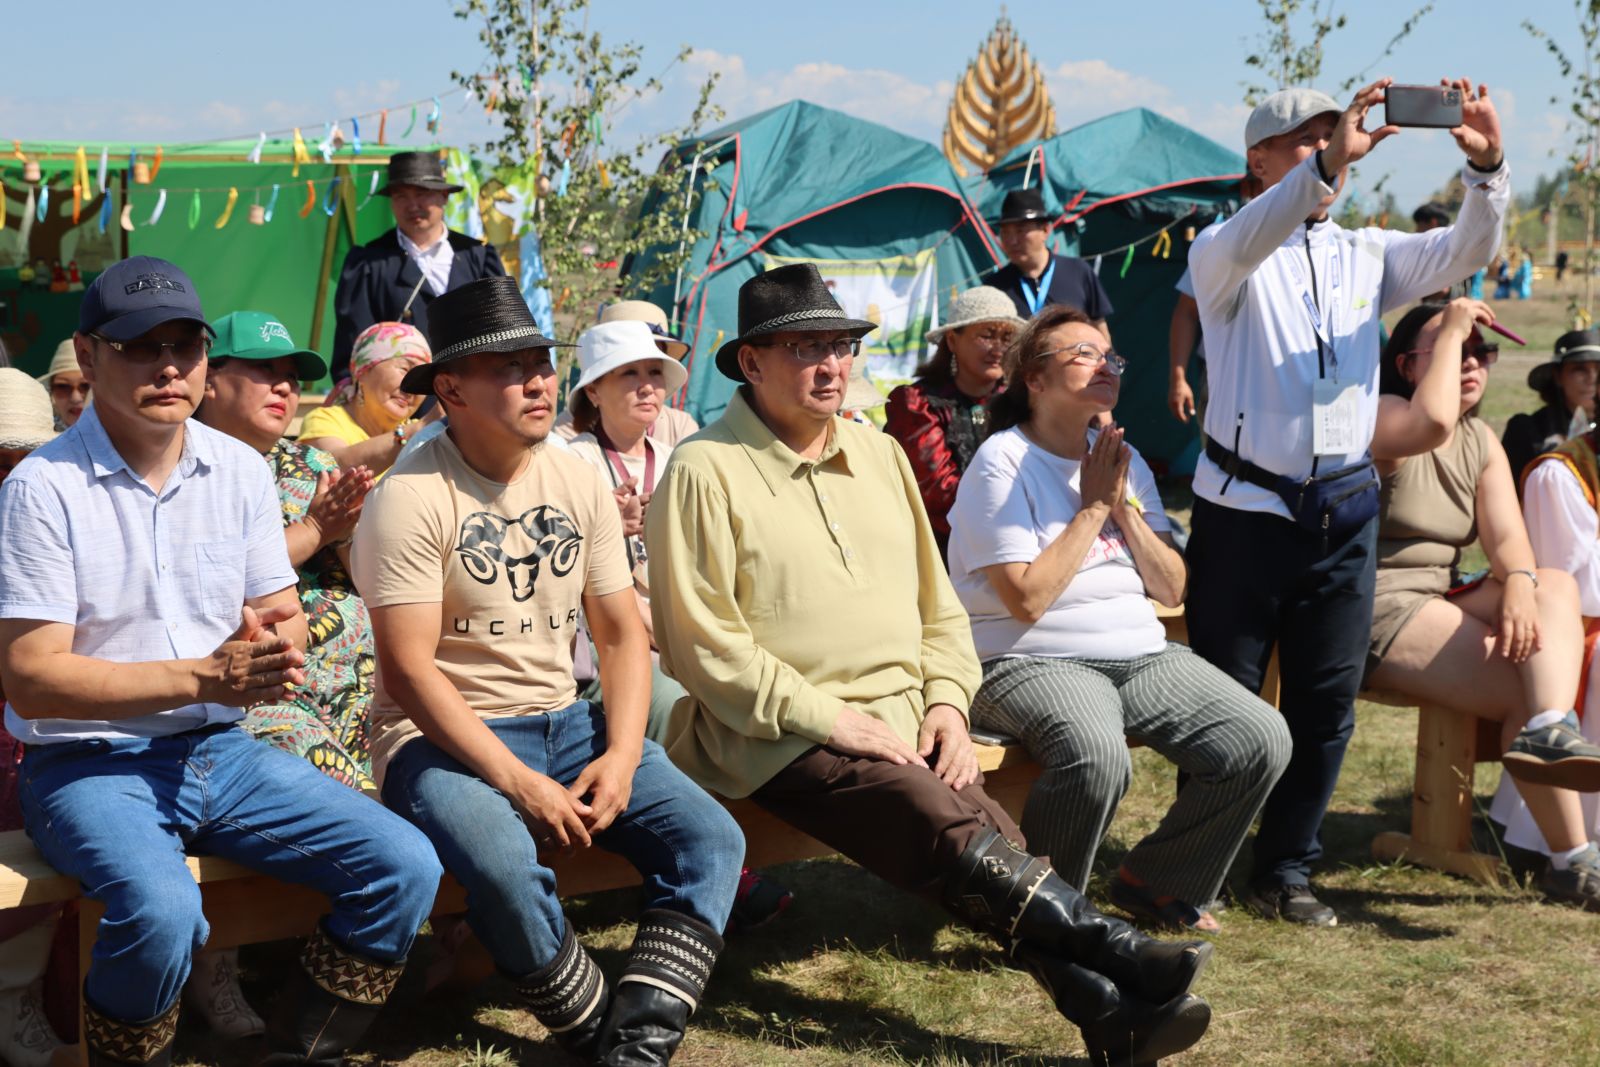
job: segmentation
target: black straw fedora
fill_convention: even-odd
[[[1554,382],[1556,374],[1560,367],[1568,363],[1587,362],[1600,362],[1600,331],[1590,330],[1576,330],[1563,334],[1556,342],[1553,348],[1555,359],[1538,365],[1530,370],[1527,377],[1527,385],[1537,392],[1543,392]]]
[[[393,154],[389,159],[385,184],[377,191],[377,195],[390,196],[393,186],[408,185],[454,194],[463,190],[464,186],[450,182],[445,176],[441,160],[436,152],[418,151],[407,151]]]
[[[778,267],[749,279],[741,285],[738,297],[739,336],[721,346],[715,357],[716,366],[725,376],[742,383],[746,379],[737,361],[740,347],[756,338],[787,331],[844,332],[858,338],[878,328],[878,324],[848,317],[831,292],[814,263],[799,263]]]
[[[1037,188],[1012,190],[1006,194],[1002,202],[1000,217],[996,220],[996,224],[1038,220],[1050,220],[1053,216],[1046,208],[1042,195]]]
[[[432,362],[413,366],[401,382],[401,390],[414,395],[432,394],[434,376],[449,362],[475,354],[517,351],[534,348],[573,347],[543,336],[520,292],[516,281],[506,276],[493,276],[469,283],[435,298],[428,308],[428,341],[433,353]]]

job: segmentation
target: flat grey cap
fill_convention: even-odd
[[[1245,133],[1245,148],[1254,147],[1269,138],[1291,131],[1312,118],[1328,112],[1340,113],[1345,109],[1332,98],[1317,90],[1306,88],[1290,88],[1273,93],[1255,107],[1247,121]]]

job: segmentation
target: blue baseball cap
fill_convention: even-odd
[[[183,320],[196,322],[214,337],[215,332],[207,321],[192,280],[173,263],[150,256],[135,256],[115,263],[94,279],[85,292],[80,306],[79,333],[96,333],[115,341],[131,340],[168,321]]]

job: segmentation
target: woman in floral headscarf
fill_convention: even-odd
[[[379,322],[360,333],[353,344],[349,378],[341,381],[322,407],[306,416],[298,441],[330,453],[341,468],[365,466],[379,476],[393,465],[408,439],[422,424],[411,418],[423,398],[403,392],[399,386],[406,372],[415,364],[431,362],[431,351],[425,338],[414,326],[393,322]]]

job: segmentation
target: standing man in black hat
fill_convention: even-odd
[[[1022,318],[1028,319],[1048,304],[1063,304],[1083,311],[1109,340],[1107,321],[1114,309],[1092,266],[1082,259],[1051,254],[1047,245],[1052,221],[1039,189],[1021,189],[1007,193],[1002,203],[1002,213],[997,223],[1001,244],[1010,262],[986,283],[1007,293]]]
[[[985,794],[966,712],[982,677],[968,619],[951,585],[909,461],[892,437],[839,417],[860,339],[877,324],[846,317],[813,263],[777,267],[744,283],[739,294],[739,335],[719,348],[716,367],[741,385],[720,419],[676,448],[646,518],[652,607],[662,667],[689,690],[673,709],[667,745],[674,761],[709,790],[752,801],[898,887],[941,902],[962,923],[999,941],[1050,992],[1058,1010],[1081,1028],[1094,1064],[1154,1061],[1195,1044],[1210,1021],[1209,1007],[1188,991],[1213,949],[1207,942],[1158,942],[1099,912],[1044,861],[1026,852],[1022,833],[1002,807]]]
[[[438,396],[449,426],[398,462],[366,504],[353,546],[352,573],[371,611],[378,665],[371,751],[384,802],[423,829],[467,891],[468,923],[561,1046],[592,1063],[646,1067],[667,1064],[710,977],[738,884],[745,841],[731,815],[690,781],[644,733],[651,682],[649,642],[637,609],[618,510],[609,485],[589,463],[546,442],[555,416],[554,341],[541,335],[512,278],[490,278],[468,284],[438,300],[428,332],[435,361],[411,369],[401,385],[407,393]],[[631,952],[613,991],[578,942],[561,906],[549,856],[595,845],[623,856],[642,874],[647,902]],[[598,651],[605,710],[578,698],[571,655],[580,607]]]
[[[346,376],[354,339],[363,330],[380,321],[404,322],[427,334],[428,308],[434,298],[476,279],[507,274],[495,247],[446,228],[443,208],[448,197],[464,188],[447,180],[437,153],[426,151],[398,152],[390,158],[386,183],[377,193],[389,198],[397,226],[348,254],[338,283],[335,301],[336,323],[331,373],[336,383]]]

